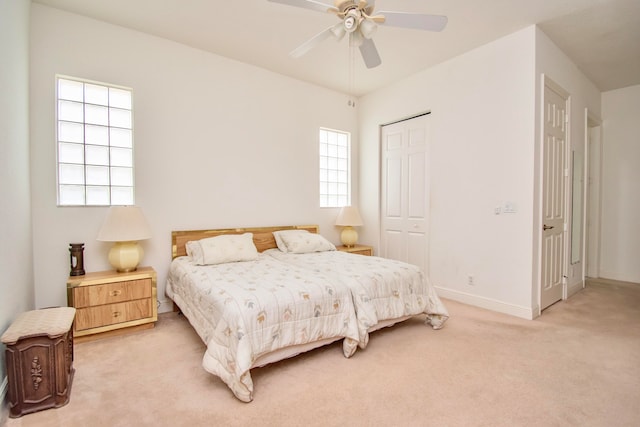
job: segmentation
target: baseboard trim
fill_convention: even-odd
[[[531,308],[519,306],[488,298],[440,287],[436,287],[436,291],[440,297],[449,299],[471,305],[490,310],[529,320],[531,320],[539,316],[539,309],[536,307]]]
[[[608,283],[615,284],[640,284],[640,278],[637,276],[631,275],[631,277],[622,277],[621,275],[614,272],[606,271],[601,270],[598,278],[589,278],[595,281]]]
[[[630,285],[634,286],[635,285],[640,285],[640,283],[634,282],[623,281],[614,279],[603,278],[603,277],[598,278],[594,278],[588,277],[586,280],[587,282],[604,284],[611,285],[619,285],[623,286]]]
[[[584,288],[584,282],[582,281],[577,283],[576,283],[567,287],[567,298],[569,298],[574,295],[580,291]]]
[[[173,310],[173,303],[174,302],[169,299],[164,299],[166,300],[159,301],[158,309],[158,313],[172,312]]]
[[[8,378],[9,377],[5,376],[0,387],[0,425],[5,425],[8,418],[9,413],[8,402],[6,396],[8,389]]]

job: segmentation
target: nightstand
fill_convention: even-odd
[[[363,255],[372,256],[373,254],[373,248],[372,246],[362,245],[357,244],[352,247],[341,246],[337,246],[336,249],[340,251]]]
[[[73,276],[68,279],[67,286],[68,305],[77,309],[74,325],[74,338],[76,342],[80,342],[111,335],[115,335],[136,330],[152,328],[157,320],[157,303],[156,272],[150,267],[140,267],[135,272],[119,273],[115,271],[108,271],[88,273],[83,276]]]

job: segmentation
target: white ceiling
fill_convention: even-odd
[[[449,19],[448,27],[442,33],[435,33],[381,26],[373,37],[383,62],[381,66],[370,70],[365,67],[356,49],[353,84],[349,83],[349,49],[346,37],[340,43],[330,38],[298,60],[290,58],[287,53],[338,20],[333,15],[261,0],[34,0],[32,1],[161,37],[339,91],[361,95],[369,92],[530,25],[537,24],[603,92],[640,83],[640,0],[393,0],[377,0],[375,9],[447,15]],[[329,3],[333,0],[318,0]]]

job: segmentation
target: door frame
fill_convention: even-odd
[[[599,271],[601,234],[601,219],[602,205],[601,201],[602,185],[602,167],[603,143],[602,120],[587,108],[585,108],[585,168],[585,201],[583,247],[583,281],[588,277],[599,278]],[[595,136],[595,141],[590,141],[591,136]]]

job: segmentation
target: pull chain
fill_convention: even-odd
[[[355,47],[350,45],[349,47],[348,70],[348,93],[349,97],[347,105],[353,108],[356,106],[355,100],[353,94],[354,90],[355,76]]]

